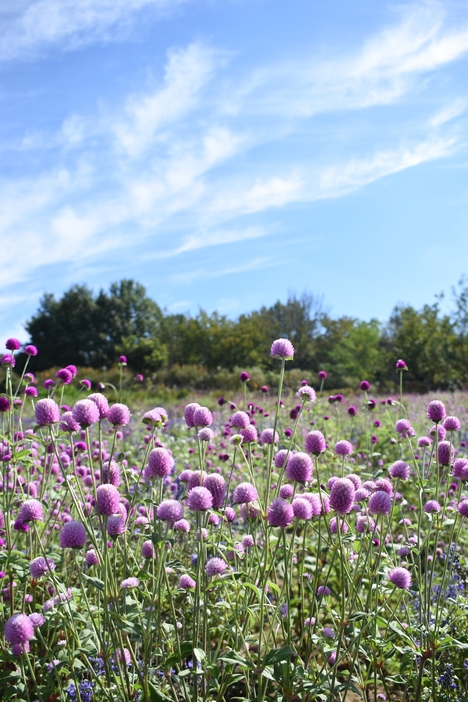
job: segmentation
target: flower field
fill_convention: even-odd
[[[241,374],[239,394],[214,401],[208,396],[167,407],[124,404],[120,388],[79,386],[76,367],[67,366],[39,390],[31,373],[13,374],[17,340],[9,339],[3,361],[7,383],[0,397],[1,432],[0,599],[1,635],[0,700],[54,701],[223,701],[454,700],[468,700],[467,520],[468,516],[468,396],[463,392],[418,396],[404,394],[405,361],[396,362],[397,393],[391,398],[375,398],[365,379],[351,398],[326,393],[327,373],[312,374],[292,393],[283,387],[284,373],[295,349],[285,338],[272,342],[271,355],[278,364],[278,390],[250,390],[248,373]],[[63,399],[75,385],[82,388],[68,407]],[[38,351],[31,345],[23,350],[31,357]]]

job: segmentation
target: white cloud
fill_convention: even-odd
[[[465,112],[468,106],[468,99],[458,98],[438,112],[430,119],[429,124],[433,127],[439,127],[456,118]]]
[[[204,230],[188,236],[184,238],[181,245],[175,249],[167,251],[159,251],[154,254],[149,256],[149,258],[160,259],[175,257],[181,254],[204,248],[228,244],[263,237],[267,235],[267,230],[257,227],[245,227],[247,228],[236,230]]]
[[[285,261],[275,261],[268,257],[257,257],[235,266],[211,269],[204,269],[189,271],[172,275],[170,279],[179,284],[190,284],[195,281],[206,278],[213,278],[222,277],[228,275],[243,273],[268,267],[283,265]]]

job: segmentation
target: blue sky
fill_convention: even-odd
[[[218,310],[232,317],[305,290],[322,295],[332,314],[385,320],[398,300],[420,306],[442,291],[449,292],[468,267],[468,117],[468,1],[403,3],[365,0],[6,0],[0,7],[0,235],[1,239],[0,318],[4,334],[25,337],[22,324],[33,314],[44,291],[60,295],[73,284],[85,282],[97,290],[123,278],[135,278],[161,306],[173,311]]]

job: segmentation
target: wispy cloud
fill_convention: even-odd
[[[468,106],[468,99],[464,98],[459,98],[444,107],[430,119],[429,124],[433,127],[439,127],[456,118],[463,114],[466,110]]]
[[[236,266],[232,266],[212,269],[200,269],[171,275],[171,279],[178,284],[190,284],[195,281],[206,278],[216,278],[235,274],[244,273],[269,267],[278,266],[284,264],[284,261],[273,260],[271,257],[256,257],[252,259]]]

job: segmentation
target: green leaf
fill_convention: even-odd
[[[206,655],[205,653],[202,649],[198,648],[194,648],[193,650],[193,654],[197,661],[201,663],[202,662],[206,659]]]
[[[82,573],[82,577],[91,585],[99,590],[103,592],[104,590],[104,585],[103,581],[97,578],[88,576],[84,573]]]
[[[149,686],[150,698],[151,702],[171,702],[170,698],[164,695],[157,689],[153,683],[149,682]]]
[[[285,646],[281,648],[269,651],[266,655],[264,661],[265,666],[285,661],[295,655],[295,651],[289,646]]]

